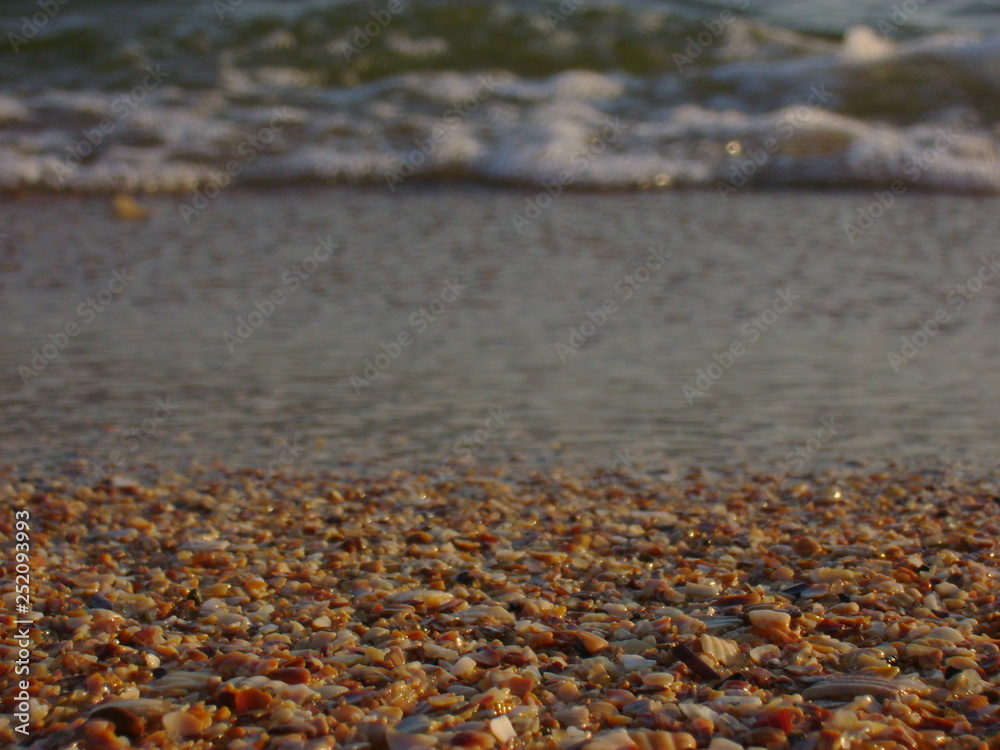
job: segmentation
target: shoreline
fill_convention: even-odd
[[[0,475],[7,536],[13,538],[16,513],[28,512],[32,610],[27,738],[15,732],[13,720],[0,719],[0,737],[38,747],[202,746],[305,748],[545,747],[587,750],[650,748],[831,748],[867,743],[880,747],[995,748],[1000,724],[1000,622],[995,615],[1000,514],[996,477],[964,480],[926,473],[856,472],[789,482],[776,492],[765,477],[684,474],[667,481],[649,477],[552,471],[516,477],[474,474],[436,485],[408,472],[368,478],[321,475],[265,479],[247,473],[166,475],[153,485],[119,481],[90,489],[54,474],[32,484],[4,470]],[[2,694],[14,699],[12,673]]]

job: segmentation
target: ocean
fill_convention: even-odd
[[[987,2],[570,2],[99,2],[55,1],[0,8],[0,286],[1,452],[13,464],[61,470],[90,483],[119,473],[202,463],[274,473],[336,468],[447,471],[476,464],[601,466],[629,472],[743,466],[793,475],[833,466],[931,462],[959,474],[994,467],[1000,423],[992,404],[1000,384],[996,258],[1000,81],[1000,13]]]
[[[994,3],[967,0],[827,3],[738,0],[731,2],[616,0],[417,2],[270,2],[247,0],[135,3],[54,1],[4,6],[0,13],[0,187],[6,190],[188,192],[188,203],[229,184],[376,184],[391,190],[403,182],[447,181],[602,190],[753,187],[865,188],[898,180],[916,190],[994,194],[1000,185],[996,159],[1000,76],[1000,16]]]

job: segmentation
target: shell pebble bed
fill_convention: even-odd
[[[417,750],[434,747],[626,750],[1000,747],[1000,570],[997,565],[1000,506],[996,481],[944,482],[928,473],[833,473],[778,485],[765,476],[708,476],[695,471],[674,479],[554,471],[520,476],[476,472],[446,483],[411,473],[369,479],[331,475],[265,479],[252,472],[169,474],[145,484],[117,478],[91,489],[65,475],[28,480],[0,472],[0,539],[13,550],[15,510],[30,510],[32,597],[28,736],[18,733],[11,713],[0,718],[0,743],[42,748],[363,748]],[[15,702],[17,646],[8,638],[1,647],[0,686],[5,708]],[[4,631],[14,633],[14,581],[4,576]]]

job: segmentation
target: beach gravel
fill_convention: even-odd
[[[0,718],[0,743],[40,748],[360,748],[411,750],[438,747],[588,750],[923,748],[1000,748],[1000,546],[1000,500],[995,479],[946,480],[938,472],[835,472],[793,482],[762,476],[700,473],[656,477],[551,470],[537,474],[476,471],[443,482],[417,473],[362,477],[330,474],[280,478],[205,470],[83,487],[72,474],[40,477],[0,472],[0,539],[13,551],[14,511],[29,510],[31,521],[30,673],[16,674],[18,646],[8,638],[0,649],[0,688],[5,706],[15,704],[20,680],[29,680],[27,735],[11,712]],[[16,632],[14,576],[4,576],[5,632]]]

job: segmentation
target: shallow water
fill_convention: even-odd
[[[1000,222],[997,199],[905,195],[852,245],[842,227],[874,199],[867,193],[739,193],[725,202],[708,192],[565,194],[518,234],[510,216],[525,209],[526,191],[444,186],[396,192],[348,188],[225,191],[188,225],[178,218],[176,197],[147,198],[154,215],[149,221],[117,222],[103,198],[32,196],[1,206],[0,365],[4,378],[0,450],[10,461],[59,463],[81,455],[104,464],[115,449],[125,464],[183,465],[193,460],[259,468],[286,458],[290,469],[368,464],[433,467],[467,458],[556,462],[731,465],[810,470],[854,460],[942,461],[964,469],[994,467],[1000,423],[994,400],[1000,386],[997,281],[987,281],[959,311],[949,299],[993,255]],[[895,374],[887,356],[941,308],[950,321]],[[26,386],[17,370],[71,321],[82,329]],[[287,296],[230,355],[225,337],[277,288]],[[735,342],[745,347],[718,379],[688,404],[683,388]],[[351,386],[355,377],[403,332],[412,340],[370,385]],[[580,349],[556,351],[608,298],[618,307]],[[134,279],[98,313],[87,304],[122,266]],[[342,246],[326,261],[306,262],[327,234]],[[782,314],[768,313],[779,289],[796,297]],[[661,267],[642,272],[652,246],[670,255]],[[454,302],[439,302],[448,279],[462,286]],[[423,331],[421,307],[441,313]],[[158,398],[176,407],[159,422]],[[295,287],[295,264],[313,271]],[[819,430],[830,419],[837,433]]]

